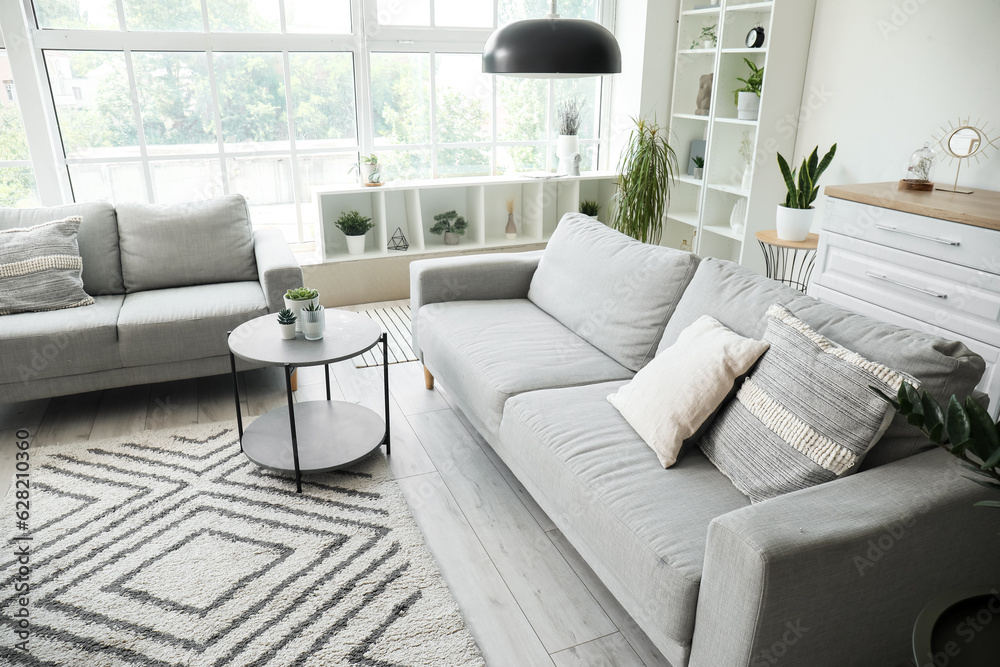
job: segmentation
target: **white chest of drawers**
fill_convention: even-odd
[[[814,274],[808,294],[859,313],[962,342],[986,359],[987,370],[978,388],[990,395],[990,412],[995,419],[1000,413],[1000,193],[979,190],[969,196],[942,192],[906,193],[897,191],[895,182],[826,188],[827,201]]]

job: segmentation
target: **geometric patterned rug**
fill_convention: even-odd
[[[483,665],[483,660],[434,562],[381,453],[374,454],[347,471],[306,476],[299,495],[291,478],[261,469],[241,454],[233,423],[222,422],[173,431],[150,431],[111,440],[48,446],[30,452],[30,517],[27,531],[14,530],[14,488],[3,501],[4,536],[30,536],[30,636],[27,653],[13,648],[19,641],[10,622],[19,602],[15,587],[19,571],[10,540],[5,538],[0,563],[0,664],[97,666],[238,665]]]
[[[407,299],[406,301],[391,303],[383,306],[356,311],[360,314],[368,316],[388,334],[389,364],[410,362],[418,360],[411,347],[411,316]],[[380,344],[370,351],[353,358],[354,365],[358,368],[363,368],[382,365],[382,349]]]

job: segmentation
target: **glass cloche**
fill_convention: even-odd
[[[936,154],[930,147],[928,143],[924,143],[923,147],[914,152],[911,156],[908,163],[906,175],[906,179],[916,181],[927,182],[931,182],[931,173]]]

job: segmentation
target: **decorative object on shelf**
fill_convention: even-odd
[[[346,211],[342,213],[335,223],[336,227],[342,231],[346,237],[349,254],[354,255],[363,254],[365,250],[366,235],[368,231],[374,227],[371,218],[362,215],[356,210]]]
[[[302,316],[303,320],[302,329],[304,335],[307,340],[319,340],[323,338],[325,326],[325,311],[323,305],[311,304],[302,310]]]
[[[584,200],[580,202],[579,209],[580,213],[588,216],[597,220],[601,207],[601,206],[596,200]]]
[[[805,292],[808,286],[814,266],[819,237],[818,234],[808,234],[805,240],[797,242],[783,240],[779,238],[776,230],[764,230],[754,233],[764,255],[766,276],[800,291]]]
[[[707,116],[710,112],[712,89],[714,74],[710,73],[702,75],[699,79],[699,88],[696,99],[696,106],[695,115],[703,116]]]
[[[701,139],[695,139],[690,142],[689,157],[686,173],[693,177],[697,168],[696,159],[701,159],[703,162],[706,151],[706,141]]]
[[[656,245],[660,243],[665,212],[670,200],[670,184],[678,173],[677,156],[667,140],[667,131],[653,120],[633,119],[635,126],[630,133],[628,144],[623,151],[619,163],[619,185],[612,200],[611,227],[640,241]]]
[[[580,152],[578,135],[581,124],[581,113],[584,103],[573,98],[560,102],[557,110],[560,132],[557,142],[556,154],[559,159],[557,173],[569,175],[579,175]]]
[[[556,0],[549,0],[549,14],[543,19],[522,20],[509,23],[493,32],[484,45],[482,60],[482,72],[489,74],[514,75],[532,78],[569,77],[581,77],[620,73],[622,61],[621,50],[613,34],[597,22],[585,20],[561,19],[556,11]]]
[[[697,230],[693,230],[690,242],[686,239],[682,239],[679,249],[683,251],[689,252],[693,252],[694,241],[697,234]]]
[[[923,147],[914,152],[910,157],[907,168],[906,177],[899,181],[898,189],[903,190],[931,191],[935,188],[930,176],[934,161],[937,155],[926,142]]]
[[[505,231],[505,238],[508,240],[513,240],[517,238],[517,228],[514,219],[514,214],[515,202],[514,198],[509,198],[505,200],[505,205],[508,216]]]
[[[996,139],[990,139],[987,132],[988,123],[980,125],[981,119],[977,119],[976,123],[970,123],[970,117],[963,119],[959,118],[957,126],[953,125],[950,120],[947,130],[942,125],[940,129],[942,136],[936,140],[950,160],[958,162],[953,188],[937,188],[941,190],[961,194],[972,194],[972,190],[958,190],[958,180],[963,160],[975,158],[978,165],[980,158],[985,158],[987,149],[992,146],[996,148]]]
[[[740,235],[744,233],[748,212],[748,200],[744,197],[739,197],[732,210],[729,222],[730,228],[735,232]]]
[[[290,309],[286,308],[278,311],[277,318],[281,338],[287,340],[291,340],[295,338],[296,334],[296,323],[298,318]]]
[[[784,203],[777,206],[777,234],[780,239],[788,241],[804,241],[808,235],[816,212],[812,205],[819,192],[818,180],[830,164],[836,152],[837,146],[835,142],[821,161],[818,157],[818,145],[808,158],[804,160],[798,170],[798,176],[796,184],[796,170],[790,169],[788,163],[780,153],[777,154],[777,161],[786,185],[788,192]]]
[[[389,250],[405,251],[409,249],[409,244],[400,227],[398,227],[390,239],[388,246],[387,246]]]
[[[750,132],[744,132],[738,150],[740,156],[744,162],[744,168],[741,180],[741,189],[745,192],[750,191],[752,184],[753,145],[753,143]]]
[[[286,309],[290,310],[297,319],[295,323],[295,331],[302,331],[301,311],[304,307],[310,305],[319,305],[319,294],[317,290],[303,287],[293,289],[289,289],[284,296],[284,302]]]
[[[699,156],[691,157],[694,164],[693,177],[696,179],[701,180],[703,179],[704,167],[705,162],[703,157]]]
[[[761,90],[763,85],[764,69],[759,67],[752,61],[744,57],[744,61],[750,69],[749,78],[736,78],[745,84],[742,88],[734,89],[734,100],[737,106],[737,118],[743,120],[757,120],[759,111]]]
[[[756,26],[747,33],[745,43],[747,48],[760,48],[763,46],[765,39],[765,32],[763,26]]]
[[[697,38],[694,40],[689,48],[693,50],[701,48],[707,49],[711,49],[715,47],[717,43],[717,37],[716,32],[717,24],[711,25],[713,26],[703,27]]]
[[[376,187],[384,185],[381,181],[381,175],[376,172],[369,177],[369,181],[363,184],[368,187]]]
[[[366,185],[370,185],[374,184],[381,185],[381,177],[379,171],[378,158],[374,153],[370,155],[362,157],[359,163],[352,165],[350,171],[358,170],[358,172],[361,184]]]
[[[457,214],[456,210],[452,210],[434,216],[435,224],[428,230],[433,234],[444,236],[444,243],[447,245],[457,245],[459,242],[459,236],[464,235],[468,225],[465,219]]]

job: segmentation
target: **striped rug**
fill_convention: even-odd
[[[418,360],[410,345],[411,325],[409,300],[376,303],[353,309],[360,313],[368,316],[382,327],[383,331],[388,332],[389,364],[400,363]],[[381,345],[353,359],[356,367],[363,368],[374,366],[381,366],[383,362],[382,358]]]

